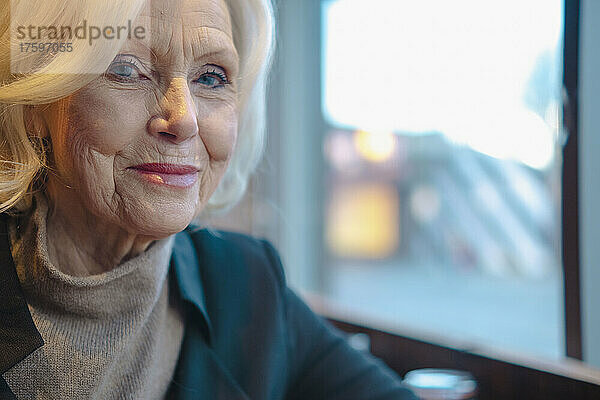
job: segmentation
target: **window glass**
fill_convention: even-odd
[[[322,109],[327,128],[323,138],[323,152],[326,162],[324,245],[326,251],[324,296],[355,313],[372,316],[395,324],[457,340],[550,357],[560,357],[564,354],[560,222],[562,32],[563,6],[561,0],[509,0],[498,2],[475,0],[425,0],[413,1],[383,0],[331,0],[322,2]]]

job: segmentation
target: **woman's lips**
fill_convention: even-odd
[[[154,183],[180,187],[190,187],[197,181],[199,169],[191,165],[166,164],[162,163],[148,163],[130,167],[131,169],[135,169],[142,177]]]

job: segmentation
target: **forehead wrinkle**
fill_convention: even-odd
[[[166,29],[168,25],[179,25],[183,29],[202,29],[206,28],[220,31],[230,39],[233,40],[232,27],[230,23],[225,25],[206,22],[200,23],[197,22],[193,23],[186,23],[184,15],[178,18],[174,17],[168,17],[169,21],[163,17],[152,17],[151,26],[151,34],[156,35]]]
[[[183,47],[183,52],[186,57],[189,55],[196,59],[207,53],[230,52],[233,57],[237,59],[238,55],[231,33],[221,27],[207,26],[192,26],[184,25],[180,22],[175,24],[164,23],[162,20],[158,25],[153,24],[150,35],[144,40],[140,40],[132,39],[147,49],[152,46],[152,54],[166,56],[178,47]]]
[[[196,61],[204,57],[220,55],[231,58],[237,62],[238,60],[238,54],[234,44],[230,37],[228,36],[221,30],[213,28],[203,27],[203,28],[191,30],[190,35],[185,37],[189,39],[188,43],[191,49],[193,59]]]
[[[199,5],[197,1],[185,2],[186,8],[197,8],[187,11],[182,11],[183,6],[181,2],[174,6],[162,7],[154,0],[150,9],[145,8],[139,16],[143,18],[152,18],[151,24],[155,25],[157,19],[159,23],[161,22],[180,23],[184,25],[182,26],[195,28],[200,27],[207,27],[221,30],[232,39],[232,25],[229,10],[224,0],[206,0]]]
[[[214,10],[203,10],[201,11],[195,11],[182,14],[182,22],[185,27],[203,27],[216,29],[220,30],[232,39],[232,26],[228,12],[221,14],[214,12]],[[198,24],[197,20],[201,20],[201,24]]]

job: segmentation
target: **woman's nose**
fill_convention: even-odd
[[[186,80],[182,78],[175,78],[171,82],[166,92],[160,102],[161,114],[152,118],[149,123],[148,129],[150,133],[160,139],[167,140],[174,143],[180,143],[198,134],[197,110],[188,86]]]

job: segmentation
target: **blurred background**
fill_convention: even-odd
[[[481,346],[554,359],[565,356],[564,301],[561,256],[561,155],[565,136],[562,130],[563,1],[557,0],[507,0],[500,2],[473,0],[369,0],[283,0],[276,2],[278,46],[270,82],[267,150],[244,200],[228,214],[212,221],[216,227],[244,232],[269,239],[280,252],[289,285],[311,303],[326,302],[354,322],[382,325],[393,331],[414,336],[447,339],[473,350]]]

